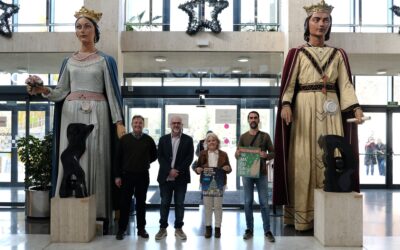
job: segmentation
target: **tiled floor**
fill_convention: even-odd
[[[221,239],[207,239],[203,237],[204,222],[202,207],[193,209],[187,209],[185,213],[185,222],[184,229],[188,236],[187,241],[181,241],[175,238],[173,228],[169,226],[167,238],[158,242],[154,238],[159,226],[158,222],[159,216],[158,210],[152,208],[147,215],[147,229],[150,235],[150,239],[145,240],[136,236],[135,223],[130,223],[129,234],[123,241],[116,241],[114,235],[96,237],[93,241],[87,244],[68,244],[50,243],[48,220],[25,220],[24,210],[0,210],[0,249],[112,249],[200,249],[204,250],[213,249],[311,249],[377,249],[388,250],[400,249],[400,191],[380,190],[366,190],[362,192],[364,196],[364,230],[363,247],[357,248],[324,248],[313,236],[312,232],[297,232],[291,227],[282,225],[282,220],[279,209],[276,215],[271,214],[271,227],[276,236],[276,243],[270,243],[263,237],[261,216],[259,212],[255,212],[255,235],[253,239],[246,241],[241,238],[245,227],[244,211],[237,209],[225,209],[223,214],[222,235]],[[173,224],[173,210],[170,211],[170,225]]]

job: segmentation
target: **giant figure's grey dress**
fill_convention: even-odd
[[[99,94],[106,93],[106,100],[100,101],[91,100],[87,101],[83,100],[65,100],[62,110],[61,123],[59,152],[62,153],[68,144],[66,136],[66,132],[67,126],[71,123],[76,123],[93,124],[94,128],[87,140],[87,146],[86,151],[82,156],[80,160],[81,165],[86,174],[86,182],[89,194],[96,194],[96,201],[97,217],[110,218],[111,212],[111,169],[110,126],[114,126],[115,123],[122,120],[122,116],[114,90],[112,86],[110,75],[105,59],[97,53],[86,58],[80,59],[78,54],[74,54],[67,62],[58,82],[57,87],[46,96],[50,101],[60,101],[66,98],[70,93],[79,92],[97,93]],[[63,171],[62,164],[59,160],[58,178],[55,195],[59,197],[59,192]],[[81,107],[84,102],[90,106],[91,112],[82,111]],[[113,123],[111,125],[109,114]]]

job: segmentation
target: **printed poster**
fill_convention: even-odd
[[[240,147],[241,151],[242,150],[237,161],[237,175],[240,176],[247,177],[258,178],[260,174],[260,148],[248,147]]]
[[[212,168],[208,167],[210,168],[204,168],[204,169],[201,175],[201,185],[203,196],[216,197],[221,197],[223,196],[224,186],[224,170],[220,168]]]

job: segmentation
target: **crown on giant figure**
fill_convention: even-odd
[[[82,6],[80,10],[76,12],[74,16],[77,18],[84,17],[89,18],[97,23],[101,18],[102,17],[102,13],[98,12],[93,11],[95,10],[90,10]]]
[[[308,17],[314,13],[319,12],[324,12],[330,14],[331,14],[332,11],[334,7],[330,5],[326,4],[324,0],[320,0],[322,1],[320,3],[309,6],[305,6],[303,7],[306,11]]]

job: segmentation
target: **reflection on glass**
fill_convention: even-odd
[[[386,145],[386,113],[370,113],[365,112],[364,115],[367,116],[371,116],[371,120],[367,121],[363,124],[358,127],[358,135],[359,147],[360,159],[359,166],[360,184],[385,184],[386,167],[387,166],[379,168],[378,154],[379,154],[381,160],[383,159],[386,166],[386,163],[386,155],[382,158],[378,151],[378,141],[385,145]]]
[[[400,127],[400,114],[398,113],[394,113],[393,116],[393,137],[392,135],[393,141],[393,184],[400,184],[400,140],[397,138],[400,138],[399,125]]]
[[[220,138],[220,149],[227,153],[233,170],[230,174],[227,175],[227,190],[232,191],[236,190],[236,160],[234,156],[236,149],[236,119],[237,109],[235,105],[208,105],[205,107],[197,107],[193,105],[165,105],[165,117],[166,125],[165,134],[170,133],[168,118],[171,114],[184,114],[188,119],[185,125],[184,121],[184,128],[183,132],[193,137],[194,145],[195,149],[200,140],[204,139],[207,131],[211,130]],[[197,191],[199,190],[199,179],[197,175],[193,174],[191,179],[191,183],[188,186],[188,190]],[[194,161],[198,158],[194,155]]]

